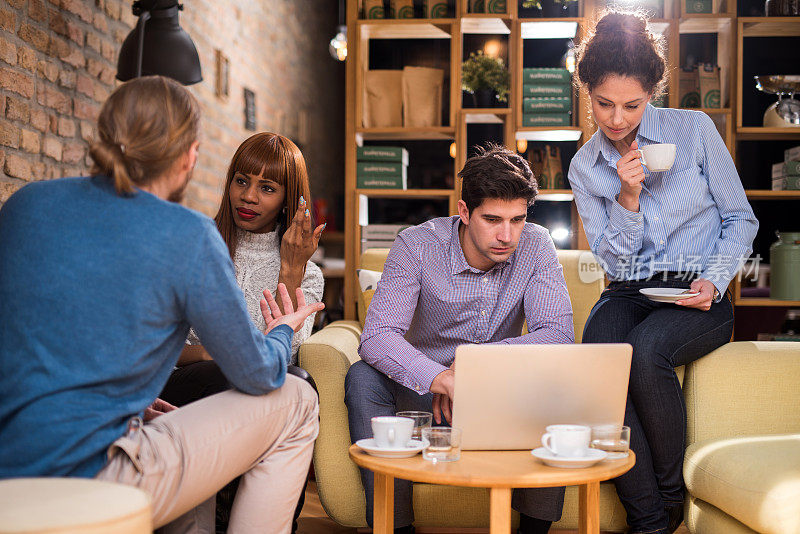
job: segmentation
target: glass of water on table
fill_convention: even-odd
[[[432,461],[434,463],[456,461],[460,459],[461,453],[461,430],[457,428],[445,427],[429,427],[422,429],[422,439],[426,442],[422,452],[423,459]]]
[[[592,426],[591,431],[591,447],[597,449],[606,451],[608,454],[607,459],[620,459],[628,456],[630,437],[630,428],[627,426],[609,424]]]
[[[412,436],[412,440],[422,440],[422,430],[425,428],[430,428],[432,424],[432,419],[433,415],[431,412],[419,411],[403,411],[395,413],[396,416],[410,418],[414,420],[414,424]]]

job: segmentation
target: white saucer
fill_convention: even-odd
[[[373,438],[358,440],[355,444],[369,454],[377,457],[388,458],[404,458],[411,457],[419,453],[425,446],[425,441],[411,439],[408,444],[409,446],[401,448],[382,448],[376,446]]]
[[[605,451],[597,449],[587,449],[587,456],[579,457],[562,457],[554,455],[550,451],[543,447],[539,447],[531,451],[531,454],[546,464],[553,467],[570,468],[583,468],[588,467],[606,458],[608,453]]]
[[[639,290],[639,291],[653,301],[664,303],[673,303],[679,300],[697,296],[701,293],[685,293],[686,289],[674,288],[644,288]]]

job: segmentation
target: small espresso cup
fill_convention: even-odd
[[[554,455],[561,457],[582,457],[587,456],[591,438],[591,427],[582,425],[568,425],[551,425],[546,427],[546,432],[542,437],[541,441],[543,446]]]
[[[672,144],[653,144],[645,146],[638,150],[641,163],[647,167],[651,172],[662,172],[670,169],[673,165],[676,153],[676,145]]]
[[[411,439],[414,426],[414,420],[410,418],[391,416],[381,416],[379,417],[372,417],[371,422],[375,446],[379,448],[406,448]]]

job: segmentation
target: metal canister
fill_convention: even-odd
[[[800,232],[776,232],[778,240],[770,246],[770,270],[771,284],[770,295],[772,299],[785,300],[800,300]]]

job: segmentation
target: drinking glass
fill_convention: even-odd
[[[426,443],[422,453],[424,459],[432,461],[433,463],[455,461],[459,460],[461,455],[461,430],[457,428],[445,427],[429,427],[422,429],[422,438]]]
[[[410,418],[414,420],[414,426],[412,435],[412,439],[417,440],[422,440],[422,429],[431,427],[432,423],[432,413],[423,411],[403,411],[396,413],[396,416]]]
[[[620,459],[628,456],[630,437],[630,428],[627,426],[613,425],[600,425],[592,427],[592,436],[591,447],[596,449],[605,450],[608,454],[607,459]]]

